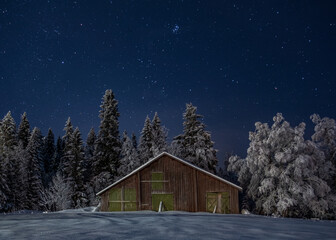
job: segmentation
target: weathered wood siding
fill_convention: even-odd
[[[152,210],[152,193],[170,193],[174,195],[174,210],[180,211],[199,212],[206,212],[206,200],[207,192],[229,192],[230,196],[230,207],[231,213],[239,213],[238,198],[238,189],[229,184],[221,181],[200,171],[174,159],[169,156],[165,155],[152,163],[111,188],[101,195],[101,199],[102,203],[101,208],[102,211],[108,211],[108,195],[111,190],[115,188],[135,188],[137,195],[137,210]],[[153,191],[151,186],[152,172],[163,172],[163,189],[158,191]]]

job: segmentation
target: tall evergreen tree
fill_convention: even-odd
[[[101,120],[100,124],[100,128],[98,134],[96,142],[95,152],[94,173],[93,185],[96,192],[107,186],[112,183],[115,176],[117,176],[117,170],[119,166],[120,154],[121,149],[121,145],[119,133],[119,123],[118,119],[120,115],[118,111],[118,102],[115,98],[112,90],[106,90],[105,95],[103,96],[101,108],[99,116]]]
[[[8,210],[14,210],[17,206],[17,201],[16,194],[18,189],[17,188],[15,179],[19,173],[19,160],[14,157],[16,148],[18,147],[17,138],[16,125],[10,111],[9,111],[3,119],[0,130],[0,155],[2,155],[3,161],[3,169],[9,191],[6,193],[7,197],[7,201],[6,205]]]
[[[64,146],[64,142],[61,137],[58,137],[56,142],[56,146],[54,154],[52,160],[52,172],[56,174],[58,172],[62,173],[61,169],[61,165],[60,167],[61,160],[63,156]]]
[[[34,210],[40,210],[42,206],[40,200],[40,193],[43,189],[42,178],[42,171],[41,167],[43,164],[41,155],[42,147],[42,137],[41,133],[39,129],[35,127],[32,132],[31,136],[26,149],[27,169],[27,179],[26,183],[27,197],[28,200],[27,205],[28,208]]]
[[[27,116],[26,112],[25,111],[21,117],[21,121],[18,130],[18,137],[19,143],[21,143],[24,149],[27,145],[29,140],[30,134],[30,125]]]
[[[153,136],[152,125],[150,120],[148,116],[147,116],[145,120],[144,126],[141,133],[139,143],[138,149],[140,161],[140,165],[144,164],[146,162],[152,158],[154,157],[153,151]]]
[[[87,200],[84,187],[84,181],[83,177],[84,173],[84,150],[83,143],[81,138],[81,134],[78,128],[76,128],[73,133],[71,137],[69,138],[65,144],[65,149],[67,149],[65,155],[66,161],[64,167],[64,173],[66,177],[66,181],[70,184],[72,191],[71,197],[72,199],[72,207],[78,208],[86,206]]]
[[[152,130],[153,140],[153,144],[152,149],[154,157],[164,151],[167,151],[167,146],[166,139],[167,137],[166,130],[165,128],[161,126],[161,121],[158,115],[156,111],[153,119],[152,122]]]
[[[126,176],[127,174],[131,172],[135,169],[140,166],[140,163],[137,152],[133,145],[131,140],[128,136],[126,131],[124,131],[122,141],[121,160],[121,164],[119,169],[118,170],[120,177]]]
[[[66,180],[69,178],[69,172],[66,170],[71,164],[69,155],[71,150],[71,145],[73,141],[72,136],[73,138],[73,132],[74,132],[70,117],[69,117],[66,122],[64,129],[63,129],[65,132],[64,137],[63,135],[62,140],[64,143],[64,147],[62,156],[59,168],[60,168],[63,175]]]
[[[44,182],[44,186],[47,186],[51,180],[53,175],[56,173],[54,172],[53,171],[53,158],[55,151],[55,144],[54,135],[51,129],[49,127],[47,135],[43,140],[43,146],[42,157],[44,165],[44,176],[43,178]]]
[[[184,129],[183,134],[175,138],[173,144],[179,150],[174,150],[181,155],[182,158],[192,163],[197,166],[213,173],[216,173],[216,169],[218,162],[216,155],[217,150],[213,148],[214,143],[211,139],[211,134],[205,130],[205,125],[199,120],[203,117],[196,113],[197,108],[191,104],[186,104],[186,110],[183,115],[184,121],[183,125]],[[178,146],[180,142],[181,146]]]
[[[133,147],[136,149],[137,149],[138,144],[137,143],[137,139],[135,134],[133,133],[132,132],[132,137],[131,138]]]
[[[7,195],[9,191],[7,184],[6,178],[5,165],[4,160],[2,155],[0,153],[0,213],[8,211],[8,207],[7,205],[8,201],[8,197]],[[0,133],[1,135],[1,131]]]
[[[85,168],[84,179],[84,183],[87,183],[91,181],[92,175],[92,165],[94,154],[96,138],[96,135],[93,128],[91,128],[88,134],[86,142],[85,151]]]

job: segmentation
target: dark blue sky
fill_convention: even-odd
[[[309,117],[313,112],[336,119],[336,57],[336,18],[334,1],[207,1],[27,1],[1,0],[0,5],[0,111],[1,117],[11,110],[18,124],[21,113],[26,111],[32,126],[39,126],[44,134],[50,126],[57,135],[63,135],[62,129],[68,116],[72,118],[73,125],[78,126],[85,138],[92,125],[97,132],[99,124],[98,113],[101,99],[105,90],[111,88],[119,101],[120,119],[120,131],[140,133],[147,113],[152,118],[155,110],[169,131],[169,139],[182,132],[182,114],[188,101],[198,106],[198,112],[204,115],[204,120],[222,157],[225,151],[237,153],[244,156],[248,145],[248,131],[253,131],[255,121],[272,122],[272,117],[280,111],[293,126],[302,121],[310,123]],[[309,123],[307,132],[312,133],[312,125]]]

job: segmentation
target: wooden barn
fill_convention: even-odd
[[[129,174],[96,194],[101,197],[101,211],[127,211],[150,210],[158,211],[159,208],[166,211],[173,210],[178,211],[201,212],[232,213],[239,213],[238,191],[242,190],[240,187],[215,175],[197,167],[168,153],[163,152],[138,168]]]

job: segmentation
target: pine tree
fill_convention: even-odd
[[[30,135],[30,126],[29,121],[28,121],[26,112],[25,111],[21,117],[21,121],[18,130],[18,137],[19,143],[21,143],[24,149],[25,149],[28,143]]]
[[[132,137],[131,138],[133,147],[136,149],[137,149],[138,144],[137,143],[137,139],[135,134],[133,133],[132,132]]]
[[[52,171],[55,175],[58,172],[62,172],[60,164],[63,156],[64,146],[64,142],[59,136],[57,139],[56,146],[54,154],[52,158]]]
[[[9,190],[7,185],[5,168],[4,167],[4,160],[1,154],[0,155],[0,213],[8,211],[8,205],[7,207],[8,198],[7,193],[8,195]],[[0,133],[1,135],[1,131]]]
[[[211,139],[211,134],[205,130],[205,125],[199,120],[203,117],[196,113],[197,108],[191,104],[186,104],[186,110],[183,116],[184,120],[183,127],[184,125],[184,130],[183,134],[175,138],[173,144],[177,150],[172,150],[177,152],[184,159],[192,163],[197,166],[213,173],[216,173],[216,169],[218,162],[216,155],[217,150],[213,148],[214,143]]]
[[[49,127],[47,136],[43,139],[43,146],[42,157],[44,165],[44,176],[43,178],[44,186],[47,186],[51,180],[53,175],[56,173],[53,170],[53,157],[55,153],[54,135],[51,129]]]
[[[154,156],[155,156],[165,151],[167,151],[167,145],[166,140],[167,136],[165,128],[161,126],[161,121],[156,111],[153,119],[152,122],[152,128],[153,142],[152,151]]]
[[[59,166],[63,175],[66,180],[70,177],[69,175],[69,171],[66,170],[70,168],[71,168],[71,159],[70,161],[71,153],[71,145],[73,141],[72,136],[73,138],[73,132],[74,132],[70,117],[69,117],[66,122],[64,129],[63,129],[65,132],[64,137],[63,135],[62,140],[64,143],[64,147],[62,156],[60,164],[60,166]]]
[[[27,179],[26,183],[27,197],[28,200],[27,205],[28,208],[34,210],[40,210],[42,206],[41,205],[40,193],[43,189],[42,178],[42,171],[41,167],[43,163],[42,162],[41,152],[42,150],[42,137],[41,133],[39,129],[35,127],[33,130],[26,149],[27,169]]]
[[[93,174],[92,169],[92,162],[93,162],[96,138],[96,135],[93,128],[91,128],[88,134],[85,149],[85,165],[84,182],[85,184],[91,181],[92,175]]]
[[[119,133],[119,123],[118,119],[120,115],[118,111],[118,103],[114,96],[112,90],[106,90],[105,95],[103,96],[101,108],[99,116],[101,120],[100,125],[100,129],[97,137],[95,151],[95,162],[93,163],[94,171],[93,185],[96,192],[107,186],[112,183],[113,179],[117,176],[117,170],[119,166],[120,154],[121,149],[121,145]]]
[[[147,116],[145,120],[144,126],[141,133],[139,143],[138,149],[140,161],[140,165],[144,164],[146,162],[152,158],[154,157],[153,148],[153,136],[152,125],[150,120],[148,116]]]
[[[120,177],[126,176],[127,174],[131,172],[135,169],[140,166],[140,163],[137,152],[133,145],[131,140],[128,136],[126,131],[124,131],[123,136],[121,155],[121,164],[119,169],[118,170]]]
[[[7,199],[6,207],[8,211],[14,210],[17,206],[17,201],[16,194],[18,191],[16,184],[15,179],[18,175],[19,167],[19,163],[18,159],[14,157],[15,155],[15,151],[18,145],[17,140],[16,124],[12,116],[10,110],[3,119],[1,124],[0,133],[0,155],[2,155],[3,163],[3,173],[6,179],[6,185],[9,187],[6,189],[10,190],[6,193]]]

